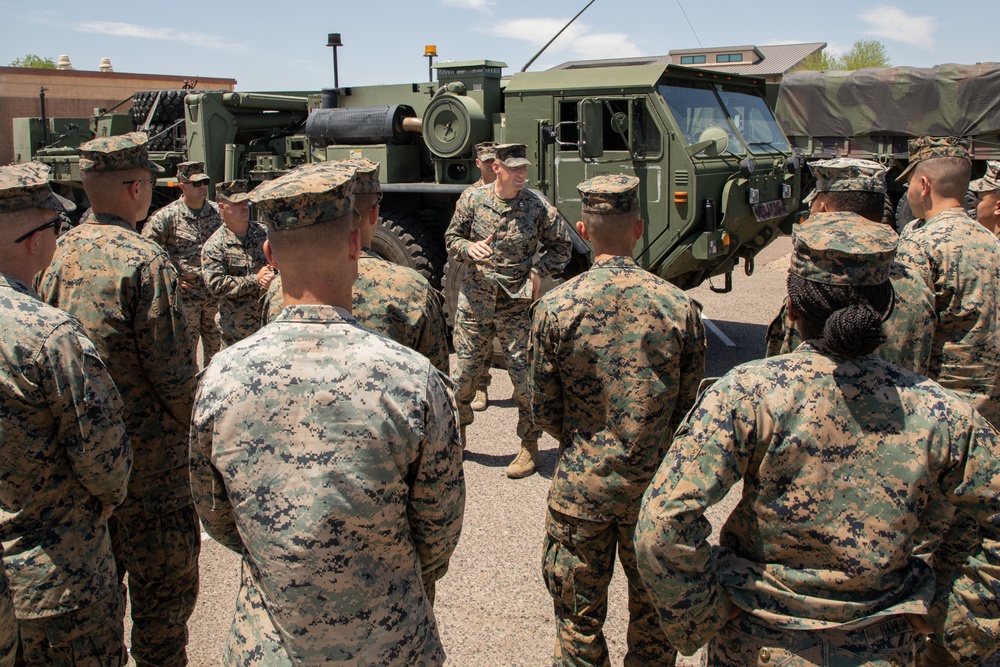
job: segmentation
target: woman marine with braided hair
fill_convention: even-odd
[[[972,407],[932,381],[871,354],[884,340],[882,323],[894,306],[889,270],[897,239],[889,228],[865,222],[850,214],[831,214],[797,227],[788,283],[790,313],[806,340],[794,352],[738,366],[707,390],[690,411],[644,497],[635,536],[639,572],[656,605],[667,639],[685,656],[708,644],[708,665],[735,666],[771,664],[783,666],[914,665],[922,635],[932,634],[961,665],[976,665],[993,651],[1000,626],[1000,470],[996,432]],[[927,555],[937,546],[927,535],[940,535],[955,507],[977,519],[982,541],[939,596]],[[742,480],[742,498],[720,532],[720,547],[709,547],[710,525],[703,513]]]

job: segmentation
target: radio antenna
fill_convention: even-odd
[[[586,6],[582,9],[537,52],[524,66],[520,71],[525,73],[528,68],[564,31],[581,15],[597,0],[590,0]]]

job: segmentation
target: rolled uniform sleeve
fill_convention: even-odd
[[[437,370],[428,368],[424,430],[425,435],[420,454],[410,467],[407,477],[410,492],[407,508],[407,516],[411,534],[421,566],[421,574],[426,588],[430,587],[446,573],[449,560],[458,542],[462,526],[465,500],[465,485],[462,464],[462,445],[457,426],[455,402],[446,380]]]
[[[468,250],[472,243],[471,237],[474,214],[474,206],[467,190],[460,196],[450,223],[445,233],[445,244],[448,255],[462,262],[471,261],[468,255]]]
[[[563,389],[557,363],[559,348],[558,328],[544,302],[535,302],[529,346],[529,385],[532,415],[535,424],[557,440],[561,440],[564,416],[564,402]]]
[[[141,282],[133,325],[133,334],[143,372],[153,385],[161,401],[177,421],[186,428],[189,424],[197,380],[196,339],[178,305],[178,279],[177,272],[164,254],[159,254],[143,269],[147,276]]]
[[[941,490],[957,508],[978,521],[982,538],[975,551],[955,573],[949,595],[935,603],[930,612],[931,621],[936,630],[935,636],[963,666],[972,667],[978,665],[996,649],[1000,630],[1000,465],[997,434],[983,417],[974,412],[971,427],[965,432],[952,433],[951,444],[941,477]]]
[[[199,388],[196,404],[197,408],[192,418],[189,441],[190,445],[189,466],[192,493],[195,505],[205,531],[216,541],[236,553],[243,554],[243,544],[237,528],[223,477],[212,462],[212,451],[215,432],[214,406],[216,401],[214,397],[206,395],[204,389]]]
[[[568,263],[572,255],[572,241],[569,234],[568,223],[552,204],[542,199],[546,214],[540,225],[540,245],[541,255],[538,261],[532,268],[538,271],[541,276],[552,276],[561,272]]]
[[[671,432],[675,431],[695,402],[698,390],[705,374],[706,339],[704,324],[701,317],[701,304],[690,299],[684,331],[683,352],[678,360],[680,369],[677,399],[671,422]]]
[[[722,500],[730,488],[742,478],[748,464],[747,444],[755,441],[756,423],[742,415],[756,415],[752,404],[740,405],[748,399],[724,378],[706,392],[677,433],[671,448],[644,496],[635,535],[635,544],[639,572],[659,614],[660,623],[670,643],[685,655],[690,655],[706,644],[727,622],[732,604],[717,577],[716,567],[708,540],[712,527],[704,515],[706,509]]]
[[[122,420],[123,404],[119,394],[93,344],[78,325],[68,322],[54,329],[40,349],[42,378],[56,424],[56,431],[66,450],[76,477],[89,493],[105,505],[119,505],[125,500],[132,463],[132,453]]]
[[[438,370],[447,375],[449,371],[449,356],[447,340],[447,327],[440,296],[434,289],[428,289],[425,296],[425,302],[422,311],[425,315],[417,334],[414,349],[427,357]]]

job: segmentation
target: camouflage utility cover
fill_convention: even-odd
[[[852,71],[801,71],[788,74],[782,80],[774,112],[786,136],[857,137],[869,135],[936,136],[974,136],[1000,133],[1000,108],[995,102],[1000,96],[1000,63],[984,63],[976,65],[945,64],[931,68],[869,68]],[[825,96],[817,94],[818,90],[826,90]]]

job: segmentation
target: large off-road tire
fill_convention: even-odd
[[[380,256],[395,263],[415,269],[425,277],[435,289],[440,289],[444,257],[443,239],[436,238],[433,232],[420,224],[419,220],[412,215],[390,211],[384,211],[372,239],[372,250]]]

